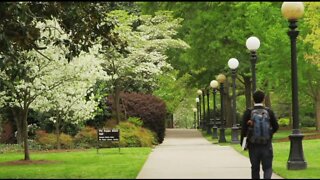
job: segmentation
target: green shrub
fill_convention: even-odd
[[[73,138],[71,136],[64,133],[61,133],[60,135],[60,139],[61,147],[65,149],[69,149],[74,147]]]
[[[142,127],[143,125],[143,121],[138,117],[130,117],[128,118],[128,122],[129,122],[139,127]]]
[[[121,110],[122,112],[127,114],[130,117],[140,117],[143,122],[143,127],[151,130],[155,132],[157,136],[157,142],[162,143],[163,139],[164,140],[166,124],[165,119],[166,121],[166,116],[167,112],[165,102],[159,98],[150,94],[134,93],[121,93],[120,96],[122,99],[124,109],[123,107]],[[111,96],[107,98],[111,100],[112,101],[113,101]]]
[[[96,129],[92,127],[86,126],[78,132],[74,139],[74,142],[77,147],[88,148],[96,146],[97,140],[97,131]]]
[[[152,147],[150,146],[154,145],[158,144],[156,138],[156,134],[150,130],[145,128],[140,128],[140,131],[137,132],[137,134],[140,138],[142,148],[143,147]]]
[[[149,130],[142,127],[139,127],[129,122],[120,122],[120,124],[115,128],[120,129],[120,146],[123,147],[150,147],[155,144],[157,144],[156,135],[156,134]],[[111,145],[116,146],[115,142]]]
[[[120,131],[120,140],[119,142],[107,141],[100,141],[98,142],[100,147],[118,147],[120,144],[120,147],[150,147],[158,143],[157,142],[156,134],[150,130],[137,126],[137,125],[127,121],[124,121],[113,127],[113,128],[121,130]],[[96,147],[97,145],[97,130],[91,127],[86,127],[83,129],[75,136],[74,141],[77,147],[83,148],[87,148]],[[135,118],[134,122],[138,122],[137,119],[139,118]],[[106,127],[109,128],[111,127]]]
[[[285,117],[287,118],[280,118],[278,121],[279,126],[282,127],[287,127],[288,126],[290,121],[289,118]]]
[[[309,117],[311,116],[303,116],[301,117],[300,118],[300,122],[302,127],[315,127],[316,123],[315,118]]]
[[[141,147],[141,144],[139,138],[136,134],[135,132],[137,131],[138,127],[131,123],[127,122],[120,122],[120,124],[114,128],[119,129],[120,129],[120,142],[119,142],[121,147]]]
[[[43,130],[39,130],[37,131],[36,132],[36,142],[37,142],[41,145],[42,149],[54,149],[54,148],[56,145],[56,135],[55,135],[51,133],[47,133],[47,132]]]
[[[22,152],[23,150],[23,149],[22,145],[18,144],[0,144],[0,153],[16,152]]]
[[[57,138],[56,134],[50,133],[48,133],[42,130],[38,130],[37,132],[36,130],[36,138],[34,143],[36,143],[35,145],[39,144],[41,149],[53,149],[57,147]],[[61,148],[67,149],[73,147],[73,140],[71,136],[63,133],[61,133],[60,136],[60,140]]]

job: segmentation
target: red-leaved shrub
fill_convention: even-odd
[[[162,143],[163,140],[165,135],[165,121],[167,110],[166,111],[166,106],[164,101],[154,96],[149,94],[135,93],[121,93],[120,96],[122,99],[121,111],[124,115],[125,112],[127,117],[139,117],[143,122],[143,127],[147,128],[155,132],[157,136],[157,139],[158,143]],[[112,98],[108,99],[112,101]]]

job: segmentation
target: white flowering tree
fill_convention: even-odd
[[[89,54],[76,58],[67,65],[69,71],[73,73],[73,74],[78,76],[72,81],[65,82],[63,86],[60,86],[49,92],[45,96],[41,96],[34,102],[34,108],[42,112],[46,112],[51,114],[51,120],[55,123],[57,142],[57,148],[61,149],[60,136],[61,129],[66,124],[63,122],[70,122],[76,124],[78,124],[86,120],[94,117],[94,113],[99,103],[99,99],[96,99],[91,92],[93,87],[98,80],[108,80],[108,76],[106,74],[101,68],[100,61],[93,56]]]
[[[41,40],[37,43],[41,47],[47,47],[42,50],[22,51],[18,52],[16,57],[12,57],[3,56],[3,63],[6,63],[5,68],[1,68],[0,73],[1,82],[3,85],[2,94],[2,98],[6,98],[7,105],[11,107],[18,107],[18,111],[17,126],[23,140],[24,147],[25,161],[30,159],[28,147],[27,119],[29,107],[37,108],[41,100],[44,101],[43,97],[50,98],[57,98],[55,96],[59,90],[70,83],[82,80],[85,75],[88,77],[94,74],[97,69],[91,68],[87,68],[82,59],[69,64],[65,56],[68,52],[67,45],[68,39],[68,35],[64,33],[55,20],[52,21],[40,22],[36,25],[39,27],[41,35]],[[86,54],[84,54],[79,56],[79,60],[83,56],[86,56]],[[96,64],[89,61],[86,61],[91,64]],[[13,62],[12,58],[17,58]],[[89,67],[99,67],[93,65]],[[104,71],[96,71],[100,73]]]
[[[175,19],[169,11],[156,12],[155,16],[145,15],[137,16],[121,10],[116,10],[107,14],[107,19],[114,19],[118,25],[114,30],[122,40],[127,42],[127,53],[120,53],[114,49],[110,48],[101,50],[102,54],[98,56],[105,61],[103,64],[106,71],[111,78],[112,89],[112,93],[115,100],[117,121],[119,122],[120,118],[120,91],[126,90],[129,86],[154,88],[156,85],[157,76],[163,73],[167,69],[171,69],[171,65],[166,61],[167,59],[166,50],[173,48],[185,49],[190,47],[184,41],[175,38],[182,19]]]

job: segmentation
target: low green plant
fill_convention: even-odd
[[[96,129],[92,127],[86,126],[78,132],[76,136],[74,137],[74,141],[75,145],[79,148],[87,148],[94,147],[96,145],[97,141],[97,131]]]
[[[279,126],[282,127],[287,127],[288,126],[290,121],[289,118],[285,117],[286,118],[280,118],[278,121]]]
[[[143,121],[138,117],[130,117],[128,118],[128,122],[129,122],[139,127],[142,127],[143,125]]]
[[[42,130],[38,130],[37,132],[36,130],[36,138],[34,143],[36,143],[36,145],[40,145],[41,147],[38,149],[53,149],[57,147],[57,138],[56,134],[50,133],[48,133]],[[74,148],[73,147],[73,140],[71,136],[63,133],[62,134],[61,132],[60,137],[61,148],[66,149]]]
[[[56,137],[55,135],[51,133],[47,133],[47,132],[43,130],[39,130],[37,131],[36,132],[36,140],[35,138],[36,142],[37,142],[41,145],[42,149],[54,149],[54,148],[56,145]]]
[[[130,123],[132,122],[119,122],[121,123],[115,127],[118,129],[120,129],[120,146],[125,147],[150,147],[155,144],[157,144],[156,137],[155,133],[154,133],[150,130],[145,128],[136,126],[137,125]]]
[[[60,136],[61,147],[65,149],[70,149],[74,147],[73,138],[71,136],[64,133],[61,133]]]
[[[22,152],[23,150],[23,146],[19,144],[0,144],[0,153],[16,152]]]
[[[304,127],[315,127],[315,123],[316,121],[314,120],[316,119],[309,116],[302,116],[304,117],[300,117],[301,126]]]

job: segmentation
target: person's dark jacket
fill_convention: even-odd
[[[248,110],[247,108],[243,115],[242,122],[241,126],[242,126],[241,130],[241,134],[240,145],[242,145],[243,139],[247,134],[249,129],[249,125],[248,127],[247,123],[249,119],[250,121],[252,108],[249,108]],[[272,135],[278,130],[279,126],[276,118],[274,112],[270,109],[266,107],[262,106],[254,106],[253,109],[260,109],[264,108],[268,111],[270,118],[270,123],[272,127]],[[248,142],[248,149],[250,146],[250,142]],[[271,138],[272,140],[272,137]]]

